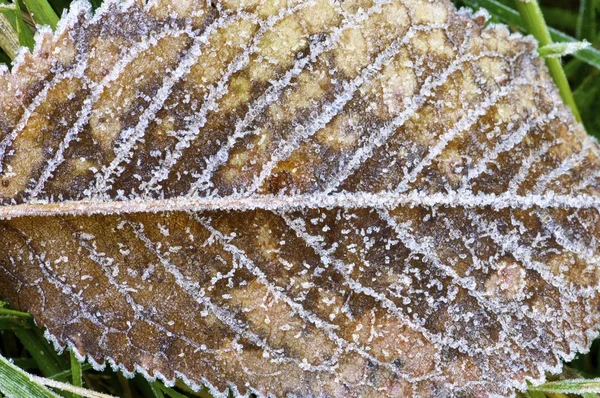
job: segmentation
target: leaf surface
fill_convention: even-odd
[[[511,396],[529,380],[541,382],[546,371],[560,371],[561,362],[588,348],[599,327],[598,263],[599,149],[562,103],[533,42],[498,25],[484,27],[485,17],[456,11],[449,1],[228,1],[208,3],[195,1],[107,2],[92,15],[86,2],[75,3],[53,33],[42,29],[32,54],[24,54],[11,71],[0,75],[0,294],[16,308],[29,311],[58,347],[70,346],[99,366],[106,361],[128,373],[139,372],[169,381],[180,378],[195,389],[207,384],[215,395],[229,387],[240,394],[315,396]]]

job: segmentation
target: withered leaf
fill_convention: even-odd
[[[171,382],[178,377],[194,388],[206,384],[216,394],[230,386],[236,393],[285,396],[509,396],[583,350],[588,348],[600,325],[599,262],[600,151],[562,104],[533,42],[496,25],[484,27],[485,16],[456,11],[449,1],[406,0],[168,1],[107,1],[94,15],[86,2],[76,2],[55,33],[42,30],[33,54],[23,54],[11,72],[2,70],[0,85],[0,292],[15,308],[30,311],[57,347],[71,346],[98,366],[106,361],[128,373],[136,371]]]

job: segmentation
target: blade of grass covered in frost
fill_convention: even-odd
[[[116,398],[114,396],[71,385],[71,384],[59,382],[54,380],[33,375],[29,375],[29,378],[33,381],[39,384],[66,392],[71,393],[67,396],[71,396],[71,394],[77,394],[82,397],[89,398]],[[68,394],[63,393],[64,397]]]
[[[32,329],[13,329],[14,333],[25,348],[36,362],[41,373],[45,376],[51,376],[60,372],[65,366],[61,358],[57,354],[55,350],[51,347],[38,329],[34,328]],[[63,396],[67,398],[74,398],[69,394],[64,392]]]
[[[600,378],[594,379],[576,379],[566,380],[547,382],[538,386],[533,386],[529,390],[547,393],[577,394],[600,393]]]
[[[15,58],[20,47],[19,36],[14,26],[16,8],[13,10],[5,10],[0,13],[0,47],[11,60]],[[10,3],[0,0],[0,5],[6,6]]]
[[[59,396],[48,389],[38,382],[32,380],[31,375],[30,375],[13,364],[7,359],[0,355],[0,392],[9,397],[49,398],[59,398]]]
[[[0,3],[0,13],[7,12],[11,12],[16,10],[16,6],[15,5],[11,3],[7,4]]]
[[[589,47],[591,44],[586,41],[581,42],[559,42],[551,43],[538,49],[539,55],[545,58],[559,58],[568,55],[570,55],[576,52]]]

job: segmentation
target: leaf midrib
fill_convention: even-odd
[[[92,199],[58,202],[37,202],[0,206],[0,220],[23,217],[111,214],[150,213],[177,211],[197,212],[202,211],[249,211],[253,210],[292,211],[304,209],[341,208],[392,209],[402,206],[416,206],[433,207],[437,206],[461,208],[490,208],[497,210],[508,208],[528,209],[533,208],[547,208],[580,209],[591,208],[600,209],[600,197],[587,194],[569,195],[558,195],[552,192],[544,194],[531,194],[524,196],[509,192],[501,194],[474,194],[470,192],[452,191],[445,193],[429,193],[415,190],[407,193],[383,192],[376,193],[364,192],[340,192],[332,194],[260,195],[245,197],[233,195],[222,197],[192,197],[186,196],[164,199],[150,199],[138,198],[126,200],[112,200]]]

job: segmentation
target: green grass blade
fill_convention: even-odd
[[[161,389],[162,385],[162,383],[158,382],[152,382],[154,383],[149,383],[150,388],[154,398],[164,398],[163,390]]]
[[[579,51],[572,55],[577,58],[596,68],[600,69],[600,51],[592,46],[587,48]],[[576,39],[564,33],[550,28],[550,32],[553,39],[558,42],[576,42]]]
[[[568,9],[556,7],[545,7],[541,5],[542,11],[548,25],[559,29],[575,31],[577,26],[578,14]]]
[[[48,352],[49,352],[52,357],[54,362],[58,364],[58,367],[62,370],[69,368],[69,361],[62,356],[58,354],[54,347],[50,344],[44,335],[43,331],[37,327],[32,330],[37,337],[39,342],[44,348]]]
[[[11,61],[11,59],[2,48],[0,45],[0,64],[9,64]]]
[[[552,44],[552,40],[537,0],[530,0],[526,2],[519,0],[515,0],[516,6],[527,29],[538,41],[541,48]],[[546,63],[549,69],[551,75],[554,81],[557,86],[562,98],[566,105],[570,107],[576,119],[582,121],[565,73],[562,67],[560,59],[554,58],[546,58]]]
[[[512,8],[494,0],[464,0],[464,3],[468,6],[474,9],[478,9],[482,8],[487,10],[491,15],[506,23],[522,28],[522,23],[519,16],[518,12],[513,9]]]
[[[495,0],[464,0],[465,4],[475,9],[484,8],[492,15],[501,21],[510,25],[517,27],[522,30],[527,30],[518,12],[514,9]],[[573,54],[574,56],[590,65],[600,69],[600,50],[590,47]],[[575,42],[579,40],[553,28],[549,28],[550,35],[553,41],[560,42]]]
[[[72,384],[77,387],[82,387],[82,369],[81,364],[78,360],[72,348],[70,351],[70,358],[72,377]],[[81,398],[81,395],[73,395],[73,398]]]
[[[40,25],[49,25],[53,30],[55,29],[59,19],[57,15],[47,0],[23,0],[24,3],[29,13],[32,17],[35,22]]]
[[[134,377],[133,383],[141,395],[142,397],[149,398],[165,398],[163,393],[159,386],[160,382],[150,382],[140,375],[138,374]]]
[[[54,380],[33,375],[29,375],[31,379],[39,384],[56,389],[64,391],[63,395],[67,396],[68,392],[70,397],[72,393],[73,394],[77,394],[83,397],[88,398],[115,398],[114,396],[75,386],[71,385],[71,384],[59,382]]]
[[[574,58],[564,65],[563,68],[568,78],[570,78],[576,75],[582,68],[585,64],[582,60],[575,58]]]
[[[600,139],[600,118],[598,118],[598,109],[600,109],[600,71],[594,71],[595,73],[590,74],[579,86],[574,93],[574,98],[580,110],[584,124],[589,134],[594,136]]]
[[[545,394],[543,392],[535,391],[528,389],[523,393],[522,394],[523,397],[526,398],[547,398]],[[532,386],[532,383],[528,381],[527,384],[529,389]],[[519,395],[520,397],[520,394],[518,394]]]
[[[580,5],[577,23],[576,36],[578,40],[582,40],[586,39],[592,41],[594,41],[596,37],[596,7],[595,0],[580,0]]]
[[[67,369],[48,377],[48,378],[52,380],[61,381],[66,381],[71,380],[72,376],[72,369]],[[92,365],[88,363],[84,363],[86,364],[80,364],[82,373],[88,370],[92,369]]]
[[[545,394],[543,392],[527,390],[523,395],[526,398],[547,398]]]
[[[131,390],[130,380],[126,378],[125,377],[121,372],[120,372],[116,374],[119,384],[121,388],[121,398],[133,398],[132,389]]]
[[[37,363],[32,359],[30,358],[9,358],[12,360],[13,364],[20,368],[25,370],[30,369],[37,369],[38,367]]]
[[[15,27],[19,38],[19,42],[21,46],[27,47],[31,50],[34,46],[34,37],[33,33],[29,27],[25,23],[22,16],[19,1],[15,1],[16,11],[14,12],[15,18]]]
[[[184,383],[180,380],[176,380],[176,387],[183,391],[189,396],[204,398],[213,398],[213,396],[207,388],[205,387],[198,391],[194,391]]]
[[[59,398],[59,396],[46,388],[32,379],[29,374],[25,372],[9,362],[7,359],[0,355],[0,392],[9,397],[47,398]]]
[[[46,342],[41,340],[32,330],[19,329],[15,329],[14,332],[17,337],[38,365],[41,372],[44,376],[51,376],[60,372],[63,370],[58,362],[55,358],[55,351]]]
[[[152,384],[157,384],[157,387],[161,389],[166,395],[167,396],[171,398],[188,398],[187,396],[174,390],[174,389],[167,387],[164,384],[160,383],[154,383]]]
[[[12,23],[11,24],[9,13],[0,13],[0,47],[6,54],[11,60],[15,58],[17,54],[20,47],[19,38],[18,34]]]
[[[0,4],[0,13],[7,12],[12,12],[16,10],[16,6],[13,4]]]
[[[538,386],[530,387],[530,390],[548,393],[580,394],[595,393],[600,393],[600,379],[596,378],[597,379],[577,379],[548,382]]]
[[[33,320],[30,314],[18,311],[16,311],[4,308],[0,308],[0,329],[29,329],[35,327]]]

